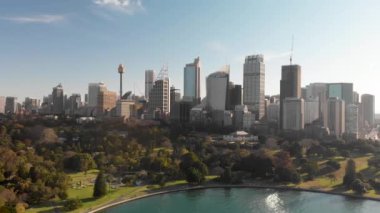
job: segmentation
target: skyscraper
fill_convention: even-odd
[[[242,89],[241,85],[236,85],[232,82],[229,83],[228,94],[228,109],[230,110],[234,110],[236,105],[242,105]]]
[[[327,127],[328,114],[327,111],[327,84],[325,83],[313,83],[306,86],[306,95],[307,99],[317,99],[319,102],[319,118],[321,121],[321,125],[324,125],[322,126]]]
[[[63,114],[64,112],[64,97],[63,88],[61,84],[59,84],[59,85],[53,88],[52,96],[53,100],[53,105],[52,109],[53,114],[58,115]]]
[[[155,80],[155,71],[153,70],[146,70],[145,73],[145,99],[148,100],[149,100],[149,94],[151,90],[153,87]]]
[[[328,127],[330,131],[330,134],[339,137],[345,132],[345,104],[344,100],[342,100],[336,97],[332,97],[328,99]]]
[[[243,83],[243,104],[248,106],[248,110],[253,112],[259,121],[265,114],[265,67],[263,55],[252,55],[245,58],[244,68]]]
[[[304,128],[304,100],[301,98],[292,97],[288,97],[284,99],[283,104],[284,115],[283,122],[283,129],[286,130],[300,130]]]
[[[164,78],[155,81],[154,85],[149,94],[148,113],[147,118],[150,119],[152,118],[157,119],[162,118],[162,117],[170,112],[170,92],[169,83],[170,83],[168,78]]]
[[[285,98],[300,98],[301,96],[301,67],[298,65],[285,65],[283,66],[282,67],[282,74],[280,84],[280,128],[283,129],[284,127],[283,119],[284,117],[284,102]]]
[[[371,127],[374,125],[375,107],[375,96],[368,94],[364,94],[361,96],[361,100],[363,109],[363,121],[365,126],[367,126],[367,125]]]
[[[354,102],[353,93],[353,84],[351,83],[329,83],[328,86],[328,98],[335,97],[344,100],[344,101],[346,105],[351,104]]]
[[[229,72],[230,70],[229,65],[223,66],[220,70],[209,75],[206,80],[207,103],[207,107],[212,111],[213,110],[226,110],[226,109],[228,102],[228,94],[229,76]]]
[[[353,104],[350,104],[346,106],[346,120],[345,118],[346,124],[346,132],[355,138],[357,138],[359,133],[358,128],[358,127],[359,107],[357,105]]]
[[[198,56],[197,58],[195,58],[193,63],[186,64],[184,68],[184,95],[183,100],[198,103],[200,102],[200,72],[201,68],[200,59]]]
[[[97,116],[106,115],[108,114],[109,116],[109,113],[112,109],[116,107],[117,96],[116,92],[106,90],[104,91],[99,92],[98,97],[97,112]]]
[[[16,103],[17,98],[15,97],[6,97],[5,104],[5,113],[15,114],[16,113],[17,105],[17,101]]]
[[[70,115],[75,115],[77,111],[81,106],[82,105],[81,100],[81,95],[79,94],[72,94],[69,98],[69,111]]]
[[[304,117],[304,123],[306,124],[310,124],[317,120],[318,120],[319,116],[319,101],[318,99],[314,99],[308,98],[310,99],[306,99],[304,103],[305,105],[304,112],[305,110]]]
[[[36,113],[38,110],[39,104],[39,100],[38,100],[34,98],[26,97],[24,103],[25,112],[28,113]]]
[[[98,101],[98,97],[100,92],[105,91],[107,90],[106,85],[104,83],[100,82],[101,83],[90,83],[88,89],[88,106],[91,107],[97,107]]]

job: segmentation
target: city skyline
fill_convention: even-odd
[[[274,1],[260,2],[239,1],[233,4],[222,2],[218,4],[200,1],[183,2],[167,1],[130,1],[132,6],[122,6],[99,0],[78,1],[52,2],[41,0],[36,3],[4,0],[1,4],[0,28],[6,29],[0,37],[3,50],[0,54],[0,72],[7,77],[0,80],[1,89],[0,96],[15,96],[20,101],[29,96],[40,99],[50,93],[51,88],[62,82],[66,94],[79,93],[84,97],[89,82],[105,82],[111,91],[118,91],[117,65],[122,62],[128,71],[124,77],[124,91],[135,91],[139,95],[144,94],[144,72],[148,68],[158,70],[164,64],[168,63],[171,82],[177,88],[183,88],[183,67],[195,57],[199,56],[202,60],[201,93],[204,98],[206,77],[223,64],[231,64],[230,80],[237,84],[242,84],[244,57],[253,54],[264,54],[266,69],[266,95],[279,94],[279,82],[281,74],[281,65],[289,64],[291,37],[295,36],[294,55],[294,62],[302,66],[302,86],[315,82],[354,82],[354,90],[362,94],[368,93],[377,96],[380,90],[373,73],[378,69],[376,51],[380,44],[375,38],[380,34],[378,26],[375,21],[379,19],[375,9],[379,2],[367,1],[376,5],[360,14],[360,3],[345,4],[343,9],[338,1],[331,5],[327,0],[321,3],[290,1],[279,3]],[[217,15],[220,11],[232,13],[227,18]],[[192,8],[198,8],[198,12],[189,12]],[[199,29],[196,35],[193,30],[196,25]],[[180,17],[176,23],[171,17]],[[317,34],[324,29],[323,35]],[[263,16],[265,21],[258,19]],[[318,8],[318,13],[312,12]],[[171,10],[169,6],[178,10]],[[207,14],[201,13],[207,10]],[[360,70],[361,75],[356,74]]]

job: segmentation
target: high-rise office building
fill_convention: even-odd
[[[236,105],[242,105],[242,89],[241,85],[236,85],[232,82],[229,83],[228,94],[228,110],[234,110]]]
[[[270,122],[278,123],[279,119],[279,117],[280,107],[278,103],[270,103],[269,105],[268,103],[267,110],[267,121]]]
[[[39,106],[39,100],[34,98],[26,97],[24,103],[24,108],[26,113],[37,113]]]
[[[79,94],[72,94],[69,98],[68,103],[69,101],[69,114],[71,115],[75,115],[81,106],[82,105],[81,100],[81,95]]]
[[[180,98],[181,96],[178,88],[177,90],[174,86],[173,84],[170,88],[170,106],[171,110],[174,104],[175,103],[180,101],[181,100]]]
[[[322,126],[327,127],[328,114],[327,111],[327,99],[328,101],[327,94],[327,84],[325,83],[313,83],[306,86],[306,93],[307,99],[317,99],[319,102],[319,119]]]
[[[315,121],[319,119],[319,100],[317,99],[313,99],[309,98],[304,101],[305,106],[304,111],[305,109],[304,118],[304,123],[307,124],[311,124]]]
[[[145,99],[148,100],[149,100],[149,94],[154,85],[155,79],[155,71],[153,70],[146,70],[145,73]]]
[[[15,114],[17,111],[17,101],[16,103],[17,98],[15,97],[6,97],[5,104],[5,113]]]
[[[284,124],[283,120],[284,116],[284,102],[285,98],[301,98],[301,67],[298,65],[285,65],[283,66],[282,67],[282,72],[280,84],[280,128],[282,129],[284,128]]]
[[[183,99],[186,101],[194,102],[195,103],[199,103],[200,101],[200,76],[201,66],[199,57],[193,60],[195,61],[192,63],[187,64],[184,68],[184,95]]]
[[[52,96],[53,104],[52,109],[52,113],[56,115],[59,115],[64,113],[64,95],[63,88],[61,84],[59,84],[59,85],[53,88]]]
[[[0,114],[4,114],[5,112],[5,106],[6,98],[2,96],[0,96]]]
[[[118,93],[106,90],[104,91],[99,92],[97,100],[98,100],[97,107],[97,116],[105,115],[109,115],[111,110],[116,107],[117,95],[117,94]]]
[[[344,100],[342,100],[336,97],[332,97],[328,99],[328,127],[330,131],[330,134],[339,137],[345,132],[345,104]]]
[[[170,113],[170,88],[169,83],[170,83],[168,78],[163,78],[165,79],[160,79],[155,81],[154,85],[149,94],[148,113],[147,118],[150,119],[157,119],[161,118],[169,113]]]
[[[283,129],[286,130],[299,130],[304,129],[304,101],[302,98],[288,97],[283,100],[283,108],[284,112],[283,123]]]
[[[359,93],[355,91],[353,91],[353,104],[357,104],[361,101],[359,100],[360,98]]]
[[[262,119],[265,114],[265,68],[264,59],[263,55],[252,55],[245,58],[244,68],[243,83],[243,104],[248,106],[248,110],[253,112],[258,120]]]
[[[328,86],[328,98],[335,97],[336,97],[343,100],[344,101],[346,105],[354,103],[353,102],[353,84],[351,83],[329,83]]]
[[[371,128],[374,124],[375,108],[375,96],[368,94],[363,94],[361,97],[361,101],[363,109],[363,121],[365,126],[370,126]]]
[[[206,80],[207,103],[207,107],[212,111],[213,110],[226,110],[228,102],[228,94],[229,76],[229,72],[230,70],[229,65],[223,66],[220,70],[209,75]]]
[[[357,105],[353,104],[350,104],[346,106],[346,117],[345,122],[346,122],[345,126],[346,130],[345,132],[349,134],[355,138],[357,138],[359,133],[358,124],[359,111],[359,107]]]
[[[91,107],[97,107],[98,101],[99,93],[103,91],[107,91],[106,85],[104,83],[100,82],[101,83],[90,83],[88,89],[88,106]]]

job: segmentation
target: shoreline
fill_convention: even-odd
[[[258,185],[252,184],[225,184],[227,185],[221,184],[204,184],[206,185],[192,186],[187,185],[181,186],[176,186],[170,189],[170,187],[161,189],[154,191],[147,191],[147,194],[114,202],[101,206],[93,210],[88,211],[88,213],[96,213],[119,205],[138,200],[159,195],[180,192],[196,190],[215,189],[221,189],[226,188],[230,189],[237,188],[263,189],[271,189],[287,191],[294,191],[316,193],[334,195],[347,197],[353,199],[357,199],[375,201],[380,202],[380,198],[376,198],[351,194],[336,192],[327,191],[315,189],[308,189],[295,187],[281,186]]]

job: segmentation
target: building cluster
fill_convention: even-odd
[[[256,125],[270,124],[284,131],[297,131],[312,127],[318,127],[328,134],[340,137],[346,134],[356,138],[362,137],[375,126],[375,96],[368,94],[359,95],[353,88],[353,83],[313,83],[301,88],[301,66],[294,64],[285,65],[281,67],[280,95],[265,96],[265,64],[263,55],[251,55],[246,57],[243,67],[243,85],[236,84],[230,81],[230,66],[226,65],[206,77],[206,95],[202,100],[201,91],[201,81],[200,77],[202,68],[200,58],[195,58],[193,62],[185,65],[183,71],[183,97],[178,88],[171,86],[167,66],[163,67],[157,76],[154,70],[145,70],[145,96],[139,98],[130,92],[123,94],[122,90],[123,76],[125,69],[123,65],[119,65],[117,70],[120,76],[120,93],[109,91],[104,83],[90,83],[84,101],[80,94],[66,95],[61,84],[52,89],[52,93],[43,98],[42,102],[33,98],[26,98],[22,104],[17,103],[17,97],[0,97],[0,113],[24,114],[61,115],[71,116],[104,118],[111,117],[134,117],[140,119],[151,119],[190,124],[194,126],[205,127],[230,128],[237,130],[249,130]]]

